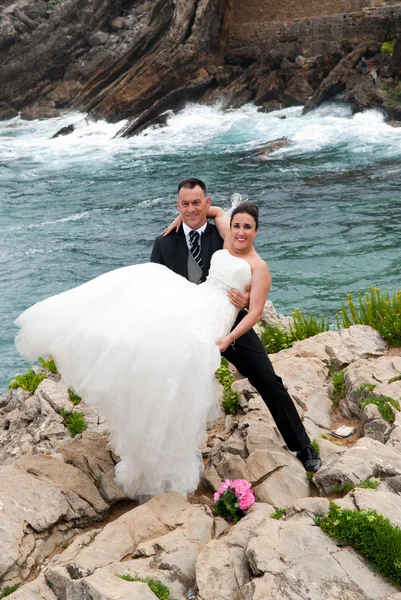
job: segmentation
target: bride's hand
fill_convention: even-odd
[[[228,291],[227,294],[232,305],[238,308],[242,309],[246,308],[247,309],[249,308],[250,290],[250,284],[246,284],[244,292],[233,288]]]
[[[221,353],[225,351],[228,347],[229,345],[234,343],[235,341],[234,337],[232,333],[231,333],[217,341],[216,344],[218,346],[219,350]]]
[[[162,233],[163,237],[168,235],[174,230],[177,232],[182,223],[182,219],[181,215],[178,215],[173,221]]]

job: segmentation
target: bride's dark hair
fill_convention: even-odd
[[[230,219],[230,226],[231,226],[233,219],[235,215],[245,213],[251,215],[255,221],[256,227],[257,230],[259,227],[259,209],[257,205],[251,202],[246,201],[241,203],[232,211]]]

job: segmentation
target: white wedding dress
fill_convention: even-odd
[[[238,312],[225,294],[229,288],[243,289],[252,277],[249,262],[231,255],[226,249],[213,254],[209,275],[206,282],[197,286],[163,266],[151,263],[125,267],[107,273],[78,287],[37,303],[22,314],[15,323],[21,328],[16,340],[17,348],[26,359],[32,361],[46,354],[53,356],[64,382],[87,401],[106,413],[111,429],[113,450],[122,458],[116,467],[116,479],[129,497],[150,496],[163,492],[176,491],[184,494],[195,490],[198,484],[202,463],[199,447],[205,438],[206,422],[217,415],[214,373],[221,363],[216,341],[229,332]]]

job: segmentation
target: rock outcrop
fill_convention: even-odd
[[[156,597],[145,582],[149,578],[167,586],[174,600],[266,600],[284,597],[294,600],[400,600],[396,589],[371,570],[364,559],[350,547],[340,547],[317,526],[314,517],[323,515],[329,510],[329,495],[342,508],[379,511],[396,526],[401,525],[401,413],[392,405],[394,423],[385,422],[375,405],[368,405],[361,415],[359,406],[367,389],[379,396],[401,400],[401,355],[386,355],[386,344],[372,328],[358,325],[339,332],[329,331],[303,341],[271,357],[277,373],[283,378],[309,433],[319,447],[323,465],[313,478],[307,478],[300,461],[287,450],[263,401],[245,379],[236,379],[232,389],[238,392],[242,412],[235,417],[227,416],[209,431],[208,446],[203,449],[205,468],[196,496],[187,500],[175,493],[160,495],[139,506],[127,500],[114,482],[115,457],[108,447],[107,424],[83,400],[75,409],[88,414],[89,429],[71,440],[59,413],[72,407],[66,388],[56,378],[43,380],[35,394],[13,389],[0,396],[1,451],[0,476],[3,483],[0,489],[0,578],[2,586],[25,582],[12,596],[16,600],[65,600],[130,598],[144,600]],[[225,478],[247,478],[255,489],[257,502],[236,526],[211,515],[211,496]],[[346,390],[334,418],[362,419],[355,435],[344,444],[330,436],[334,408],[330,396],[332,388],[330,369],[344,369]],[[266,305],[265,321],[287,326],[286,318],[276,314],[272,305]],[[283,518],[274,520],[275,507],[288,507]],[[358,486],[370,478],[378,489],[365,489]],[[346,484],[353,489],[342,498],[338,491]]]

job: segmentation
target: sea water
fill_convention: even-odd
[[[175,216],[176,186],[181,179],[195,175],[205,181],[214,203],[227,209],[235,192],[259,204],[261,223],[255,247],[268,262],[274,279],[269,297],[279,312],[287,314],[298,307],[333,317],[346,293],[364,291],[372,285],[393,291],[401,287],[401,130],[387,125],[379,111],[368,111],[353,116],[348,106],[339,99],[304,115],[299,107],[264,114],[251,104],[237,110],[191,105],[169,117],[167,127],[151,129],[127,140],[115,136],[123,125],[89,121],[81,114],[68,114],[53,120],[27,122],[18,118],[0,123],[0,391],[7,386],[7,380],[27,367],[12,345],[17,330],[13,323],[18,314],[35,302],[70,288],[113,268],[148,261],[154,239]],[[288,138],[288,145],[267,156],[258,155],[261,146],[281,137]],[[75,123],[75,130],[71,135],[50,139],[62,126]]]

